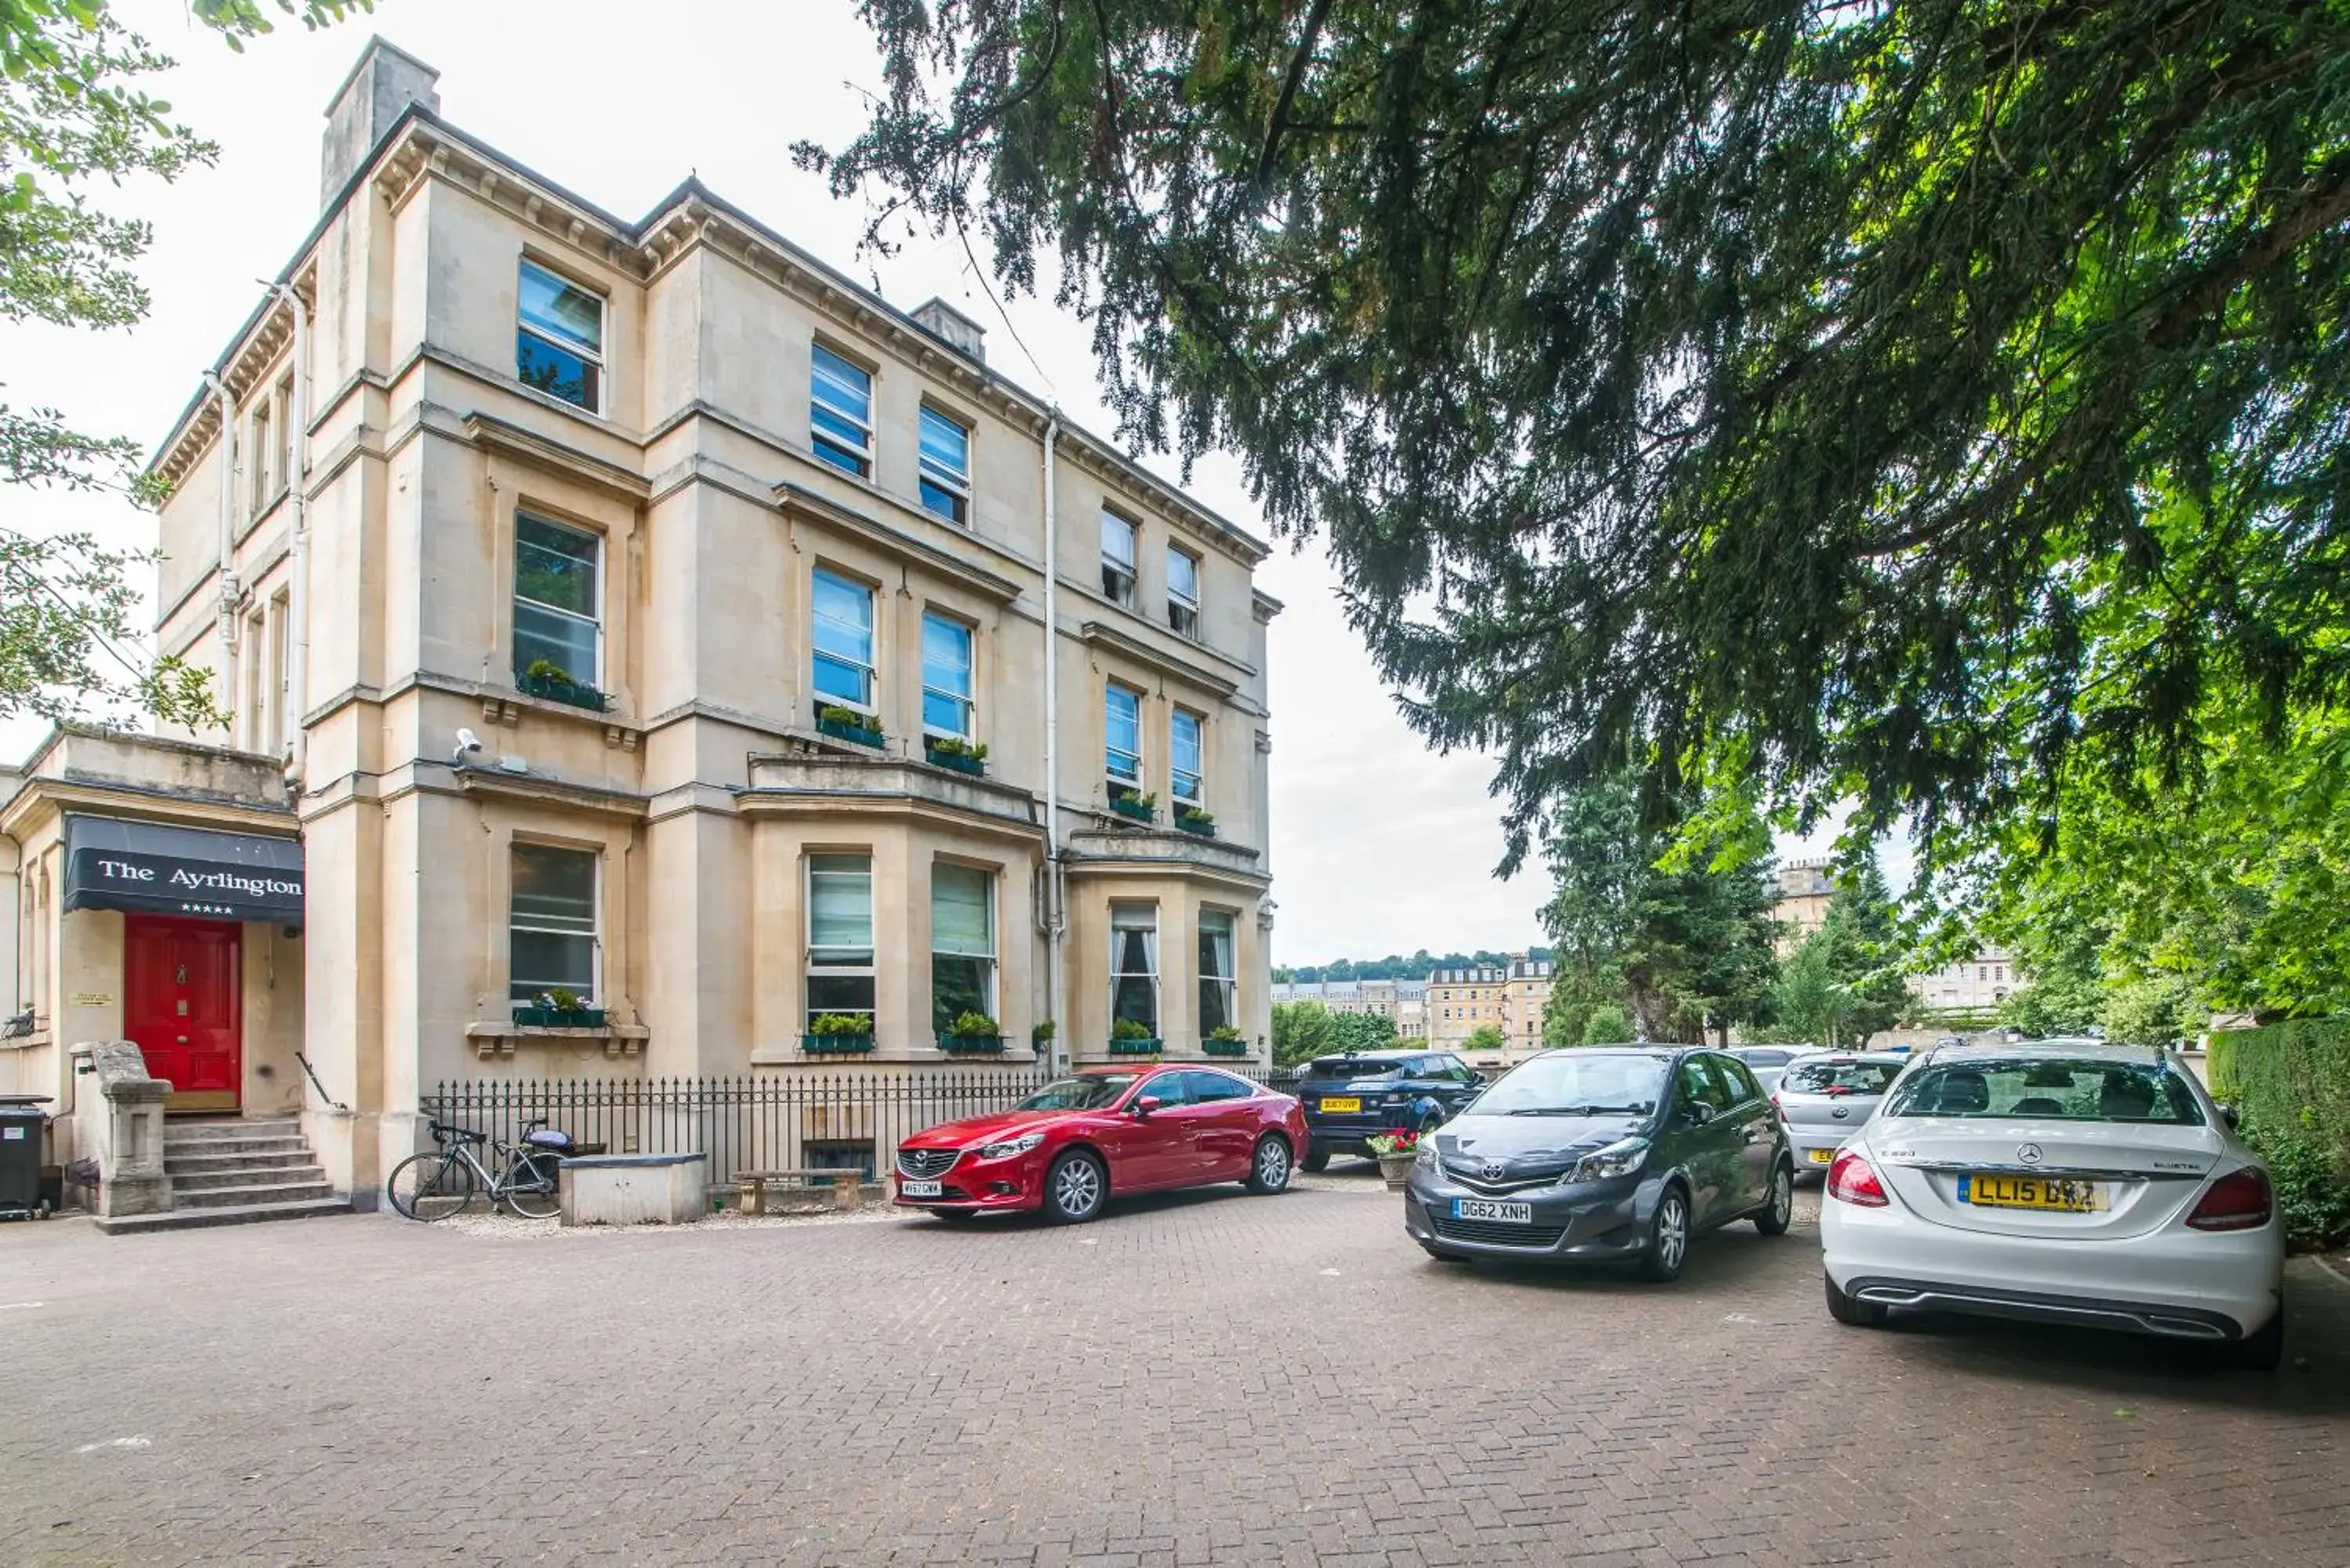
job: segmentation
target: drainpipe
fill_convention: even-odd
[[[1046,960],[1048,1004],[1055,1028],[1049,1053],[1055,1075],[1066,1070],[1069,1050],[1062,947],[1066,927],[1058,804],[1058,752],[1056,480],[1056,445],[1060,421],[1056,405],[1051,412],[1043,440],[1045,678],[1044,681],[1046,818],[1048,845],[1046,897],[1047,939]]]
[[[221,674],[225,695],[233,701],[236,691],[232,658],[238,647],[237,607],[241,593],[234,567],[234,513],[236,495],[234,398],[221,375],[207,371],[205,380],[216,395],[221,427],[219,440],[221,462],[217,511],[217,571],[219,578],[218,626],[222,649]]]
[[[301,298],[290,282],[276,286],[292,313],[293,388],[286,418],[289,446],[288,492],[292,509],[287,638],[287,689],[281,696],[290,733],[290,751],[286,762],[286,777],[295,784],[297,798],[307,768],[307,562],[309,541],[307,510],[307,432],[309,380],[307,317]]]

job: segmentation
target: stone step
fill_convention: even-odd
[[[186,1158],[231,1158],[293,1154],[308,1158],[311,1152],[307,1142],[299,1138],[253,1138],[235,1140],[213,1140],[184,1144],[166,1141],[163,1150],[166,1160]]]
[[[283,1220],[292,1220],[351,1213],[351,1205],[347,1199],[328,1198],[289,1201],[255,1203],[224,1207],[179,1208],[159,1214],[95,1219],[95,1229],[106,1234],[131,1234]]]
[[[168,1118],[165,1124],[165,1142],[197,1141],[220,1138],[234,1139],[249,1137],[300,1137],[298,1116],[238,1117],[192,1121]]]
[[[261,1180],[249,1185],[182,1190],[174,1183],[173,1210],[264,1205],[332,1198],[334,1189],[323,1179],[309,1181]]]
[[[167,1168],[176,1195],[213,1189],[269,1185],[274,1183],[315,1184],[325,1181],[323,1168],[314,1161],[259,1166],[245,1162],[192,1170]]]

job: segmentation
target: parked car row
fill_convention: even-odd
[[[930,1128],[898,1151],[898,1202],[960,1221],[994,1210],[1040,1210],[1063,1222],[1092,1219],[1111,1196],[1234,1180],[1261,1194],[1284,1190],[1297,1163],[1315,1171],[1383,1131],[1420,1134],[1402,1203],[1405,1233],[1437,1259],[1629,1263],[1653,1281],[1679,1277],[1696,1235],[1746,1220],[1768,1237],[1788,1231],[1798,1171],[1825,1175],[1821,1225],[1826,1306],[1837,1323],[1872,1327],[1900,1308],[1928,1309],[2112,1328],[2209,1345],[2237,1365],[2272,1368],[2282,1350],[2283,1242],[2265,1167],[2199,1081],[2166,1054],[2085,1040],[1937,1047],[1922,1054],[1808,1051],[1762,1069],[1721,1049],[1643,1045],[1545,1052],[1486,1084],[1447,1052],[1398,1051],[1326,1057],[1310,1064],[1295,1096],[1211,1068],[1183,1064],[1090,1070],[1055,1083],[1011,1111]]]

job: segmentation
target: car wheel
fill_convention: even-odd
[[[1292,1168],[1291,1147],[1284,1137],[1277,1134],[1266,1134],[1258,1140],[1253,1154],[1250,1175],[1243,1183],[1249,1191],[1262,1195],[1278,1194],[1289,1185]]]
[[[1753,1221],[1758,1231],[1765,1237],[1778,1237],[1787,1231],[1792,1221],[1794,1174],[1792,1166],[1783,1162],[1774,1168],[1767,1206],[1753,1216]]]
[[[1848,1295],[1837,1287],[1833,1279],[1824,1274],[1825,1298],[1831,1316],[1839,1324],[1860,1327],[1880,1327],[1887,1322],[1888,1309],[1881,1304],[1862,1301]]]
[[[1642,1277],[1654,1282],[1670,1282],[1678,1279],[1684,1269],[1690,1233],[1690,1215],[1687,1196],[1678,1185],[1669,1185],[1659,1198],[1652,1218],[1648,1247],[1639,1265]]]
[[[1077,1223],[1091,1220],[1099,1212],[1107,1193],[1107,1171],[1097,1158],[1083,1150],[1072,1150],[1057,1158],[1046,1175],[1045,1208],[1051,1220],[1057,1223]]]
[[[1308,1173],[1318,1174],[1326,1170],[1331,1158],[1329,1150],[1317,1145],[1309,1145],[1307,1151],[1300,1162],[1300,1168]]]
[[[2218,1356],[2222,1365],[2234,1369],[2251,1371],[2273,1371],[2281,1365],[2284,1330],[2284,1311],[2281,1302],[2278,1310],[2262,1328],[2248,1337],[2222,1344],[2218,1349]]]
[[[1431,1111],[1423,1116],[1419,1122],[1417,1129],[1418,1135],[1424,1137],[1431,1134],[1442,1126],[1445,1118],[1440,1112]]]

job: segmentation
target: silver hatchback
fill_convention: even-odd
[[[1799,1056],[1785,1066],[1771,1099],[1785,1128],[1798,1173],[1826,1170],[1840,1146],[1868,1122],[1890,1085],[1910,1058],[1898,1054],[1824,1052]]]

